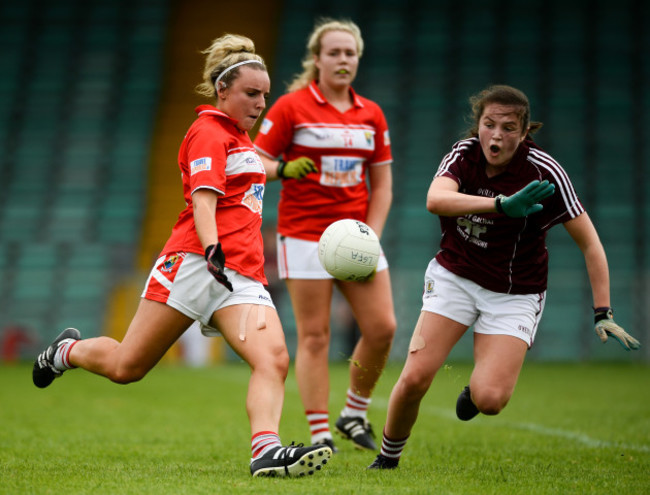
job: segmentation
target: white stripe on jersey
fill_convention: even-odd
[[[367,126],[348,126],[325,124],[308,124],[304,125],[296,126],[293,139],[294,144],[310,148],[321,149],[351,149],[375,151],[375,130]]]
[[[472,139],[463,140],[458,142],[453,146],[452,151],[447,154],[443,159],[439,166],[438,170],[434,176],[437,177],[442,175],[447,172],[449,168],[457,159],[460,155],[462,151],[468,149],[477,138],[470,138]]]
[[[368,130],[374,132],[376,127],[362,124],[347,124],[325,123],[315,123],[306,123],[298,124],[294,126],[295,129],[304,128],[330,128],[353,129],[363,129]]]
[[[578,216],[584,211],[580,204],[577,196],[568,176],[562,167],[548,154],[539,150],[531,148],[527,159],[534,165],[541,167],[548,171],[554,179],[558,187],[561,196],[564,202],[566,208],[572,219]]]
[[[263,163],[255,151],[251,148],[246,148],[245,147],[229,149],[226,161],[226,176],[246,173],[265,173]]]

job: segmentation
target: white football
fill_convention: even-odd
[[[320,263],[327,272],[338,280],[347,281],[363,280],[375,270],[377,266],[381,250],[379,239],[373,230],[363,222],[351,219],[344,219],[335,222],[328,226],[321,236],[318,246],[318,254]]]

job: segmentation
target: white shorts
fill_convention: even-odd
[[[332,279],[334,278],[325,271],[320,262],[318,256],[318,242],[305,240],[278,235],[277,236],[277,258],[279,277],[281,279]],[[386,258],[382,250],[378,261],[377,272],[387,269],[388,265]]]
[[[145,285],[142,297],[167,304],[190,318],[200,322],[204,333],[213,335],[218,331],[210,326],[210,319],[215,311],[232,305],[243,304],[263,305],[275,308],[270,295],[261,282],[254,280],[226,267],[225,272],[233,287],[233,292],[229,291],[210,274],[203,256],[193,253],[180,252],[161,257],[157,260]]]
[[[469,327],[473,325],[475,333],[509,335],[522,339],[531,347],[544,309],[546,292],[535,294],[518,295],[498,293],[488,290],[469,280],[454,274],[439,264],[435,258],[428,265],[425,276],[422,310],[442,315]]]

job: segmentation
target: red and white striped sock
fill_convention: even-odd
[[[313,445],[327,439],[332,439],[332,435],[329,428],[329,416],[328,411],[321,411],[309,410],[305,412],[309,425],[311,436],[311,441]]]
[[[252,460],[255,460],[262,456],[270,450],[274,448],[283,446],[277,433],[266,431],[262,431],[253,435],[251,444],[252,452]]]
[[[57,370],[64,371],[70,369],[76,368],[76,366],[72,365],[69,360],[70,352],[74,345],[79,342],[79,340],[73,339],[64,339],[59,345],[55,353],[54,360],[54,365]]]
[[[341,415],[347,417],[360,417],[366,419],[368,408],[371,402],[371,398],[362,397],[354,393],[348,388],[345,407],[342,411]]]
[[[409,437],[408,436],[400,440],[393,440],[388,438],[384,431],[383,435],[380,453],[384,456],[391,459],[399,460],[400,457]]]

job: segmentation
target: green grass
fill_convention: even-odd
[[[215,493],[352,494],[403,493],[467,494],[650,494],[650,367],[637,364],[526,364],[515,394],[507,408],[498,417],[478,417],[466,424],[455,419],[454,407],[457,394],[467,382],[471,367],[465,364],[452,364],[441,370],[422,405],[419,418],[397,471],[381,472],[365,470],[375,455],[354,450],[348,442],[338,440],[340,451],[320,474],[304,479],[253,479],[248,472],[250,435],[244,405],[249,370],[242,363],[199,369],[159,366],[141,382],[123,387],[82,371],[72,371],[43,391],[31,385],[31,365],[0,367],[0,494],[211,494]],[[306,441],[308,433],[292,370],[289,379],[280,433],[284,443]],[[391,365],[380,380],[369,416],[379,434],[383,426],[389,394],[401,367]],[[333,365],[331,412],[334,420],[341,407],[347,385],[345,365]]]

